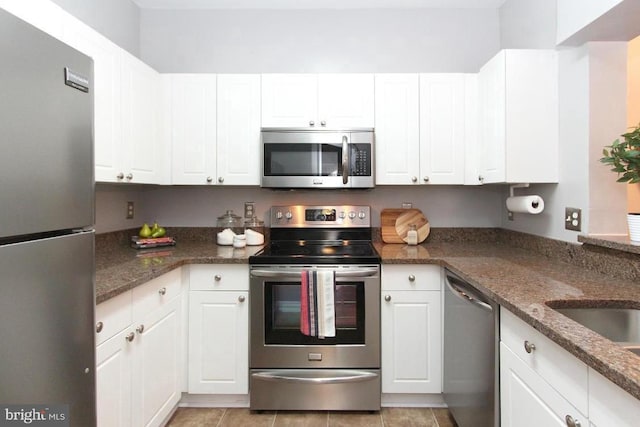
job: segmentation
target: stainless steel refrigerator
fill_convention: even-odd
[[[34,408],[36,417],[49,417],[62,422],[45,425],[95,426],[96,422],[95,397],[94,299],[94,213],[92,60],[82,54],[0,9],[0,425],[11,425],[7,419],[32,416],[25,412]]]

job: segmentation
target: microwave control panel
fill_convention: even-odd
[[[351,151],[350,156],[350,176],[371,176],[371,148],[372,148],[371,144],[350,144]]]

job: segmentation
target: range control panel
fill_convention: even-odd
[[[341,206],[315,206],[293,205],[291,206],[273,206],[271,209],[271,227],[282,228],[301,228],[306,227],[310,228],[343,227],[371,227],[370,212],[370,206],[347,205]]]

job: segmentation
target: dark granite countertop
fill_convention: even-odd
[[[578,259],[578,244],[563,250],[564,256],[552,257],[542,246],[530,251],[531,246],[540,246],[539,242],[524,245],[519,235],[507,243],[502,239],[488,239],[484,241],[436,241],[414,246],[374,243],[385,264],[436,264],[450,268],[497,302],[594,369],[640,400],[640,358],[632,353],[560,314],[548,306],[619,306],[640,308],[640,283],[637,279],[621,278],[599,273],[577,264],[559,261],[567,256]],[[250,256],[262,247],[248,247],[241,249],[218,246],[210,241],[186,241],[172,248],[140,251],[117,243],[96,245],[96,304],[104,301],[185,264],[230,263],[247,263]],[[591,263],[598,254],[589,254],[587,258]]]

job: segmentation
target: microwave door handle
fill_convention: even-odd
[[[343,135],[342,140],[342,178],[343,184],[347,184],[349,176],[349,140],[347,135]]]

